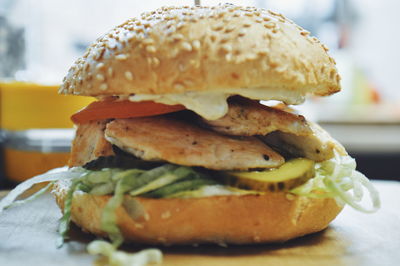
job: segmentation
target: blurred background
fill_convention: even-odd
[[[3,187],[22,180],[51,168],[66,164],[70,142],[74,133],[68,116],[94,100],[82,97],[57,96],[56,89],[63,77],[76,58],[82,55],[88,45],[101,35],[128,18],[164,5],[193,5],[195,1],[173,0],[166,1],[156,0],[136,1],[126,0],[0,0],[0,116],[2,157],[1,162],[1,180]],[[336,59],[342,79],[343,92],[324,99],[312,98],[303,106],[296,108],[307,117],[318,122],[343,144],[358,161],[358,168],[371,178],[400,180],[400,172],[396,166],[400,161],[400,88],[397,80],[400,76],[400,51],[400,36],[397,32],[397,27],[400,23],[400,0],[258,0],[238,1],[230,0],[234,4],[267,8],[284,14],[316,36],[330,48],[330,54]],[[202,5],[216,5],[225,1],[200,0]]]

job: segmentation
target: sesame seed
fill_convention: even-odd
[[[210,40],[213,42],[215,42],[215,41],[217,37],[215,34],[211,34],[210,36]]]
[[[108,74],[111,78],[113,75],[113,71],[112,67],[109,67],[107,71]]]
[[[223,30],[223,24],[222,23],[218,23],[218,24],[212,26],[212,30],[217,31],[221,30],[222,28]]]
[[[99,70],[103,68],[104,68],[104,63],[99,63],[96,65],[96,69]],[[87,65],[88,67],[88,64]]]
[[[229,44],[225,44],[221,46],[221,49],[225,52],[231,52],[232,50],[232,46]]]
[[[158,66],[160,65],[160,60],[158,59],[159,58],[153,57],[152,62],[153,66],[157,67]]]
[[[143,224],[140,224],[136,223],[134,224],[135,228],[140,229],[144,228]]]
[[[246,30],[244,29],[240,29],[238,33],[238,36],[241,37],[245,35],[246,34]]]
[[[163,219],[167,219],[171,217],[171,212],[169,211],[165,211],[167,212],[163,212],[161,215],[162,220]]]
[[[267,51],[258,51],[257,54],[261,56],[263,56],[267,54]]]
[[[201,45],[200,41],[199,40],[195,40],[192,42],[192,46],[194,50],[199,50]]]
[[[184,36],[183,35],[178,33],[178,34],[173,35],[172,38],[174,41],[178,41],[184,39]]]
[[[109,39],[109,40],[106,46],[107,46],[107,48],[111,49],[115,49],[117,45],[116,41],[114,40],[116,39]]]
[[[219,11],[217,14],[218,17],[221,18],[224,16],[226,16],[224,15],[228,12],[223,11]]]
[[[125,54],[120,54],[114,57],[118,60],[122,60],[120,61],[125,60],[129,57]]]
[[[149,45],[154,44],[154,40],[150,38],[148,38],[144,40],[141,42],[145,45]]]
[[[182,49],[189,52],[192,51],[192,46],[187,42],[183,42],[181,45]]]
[[[227,36],[224,36],[220,39],[220,43],[225,43],[229,41],[229,38]]]
[[[232,25],[228,25],[225,29],[225,33],[227,33],[232,32],[235,28],[236,27]]]
[[[128,71],[127,70],[124,74],[125,78],[128,80],[132,81],[133,80],[133,76],[132,72]]]
[[[250,27],[251,25],[251,23],[247,22],[243,23],[243,26],[246,27]]]
[[[99,89],[104,91],[105,90],[109,89],[108,88],[108,85],[105,83],[104,83],[100,85]]]
[[[267,17],[263,17],[263,20],[267,22],[271,20],[271,18]]]
[[[269,22],[265,24],[264,23],[264,27],[270,29],[274,28],[276,25],[277,24],[273,22]]]
[[[267,11],[272,15],[277,16],[279,16],[279,14],[270,10]]]
[[[304,30],[299,33],[303,36],[307,36],[311,33],[309,32]]]
[[[150,45],[146,47],[146,51],[150,53],[155,53],[157,50],[155,46],[151,45]]]
[[[136,28],[135,31],[137,33],[143,33],[144,32],[144,28],[140,27],[141,28]]]
[[[324,44],[321,45],[323,49],[327,52],[329,51],[329,48]]]
[[[97,74],[96,77],[96,79],[100,81],[104,81],[105,79],[105,77],[101,74]]]
[[[99,52],[94,55],[94,59],[97,60],[101,59],[105,51],[105,50],[106,49],[102,48],[98,51]]]

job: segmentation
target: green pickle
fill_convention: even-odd
[[[292,189],[307,182],[310,178],[314,177],[315,173],[314,161],[303,158],[297,158],[288,161],[282,165],[280,167],[263,171],[228,171],[224,173],[223,178],[227,185],[247,190],[266,191],[274,192],[281,191],[287,191]]]

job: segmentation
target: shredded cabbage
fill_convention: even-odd
[[[347,204],[357,210],[367,213],[371,213],[377,211],[380,207],[380,201],[378,192],[364,175],[356,170],[356,163],[354,159],[349,156],[341,156],[336,153],[334,158],[316,164],[316,171],[315,177],[311,179],[303,185],[292,190],[289,192],[299,195],[317,198],[335,198],[339,204]],[[366,207],[361,204],[365,189],[368,193],[371,201],[371,207]]]
[[[150,263],[156,263],[160,264],[162,261],[162,252],[157,249],[146,249],[136,253],[132,254],[116,250],[116,247],[105,241],[95,240],[90,243],[87,248],[88,253],[92,255],[102,255],[106,257],[108,261],[108,265],[115,266],[139,266],[146,265]]]

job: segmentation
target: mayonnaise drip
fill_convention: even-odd
[[[214,92],[187,92],[180,94],[164,94],[160,95],[138,94],[131,96],[128,99],[135,102],[151,100],[160,103],[171,105],[180,104],[184,105],[187,109],[191,110],[208,120],[215,120],[224,116],[228,110],[227,98],[233,95],[240,95],[251,99],[264,100],[279,100],[284,102],[287,104],[299,104],[304,102],[304,94],[299,91],[292,91],[285,89],[273,88],[275,89],[261,88],[247,88],[245,89],[231,89]]]

